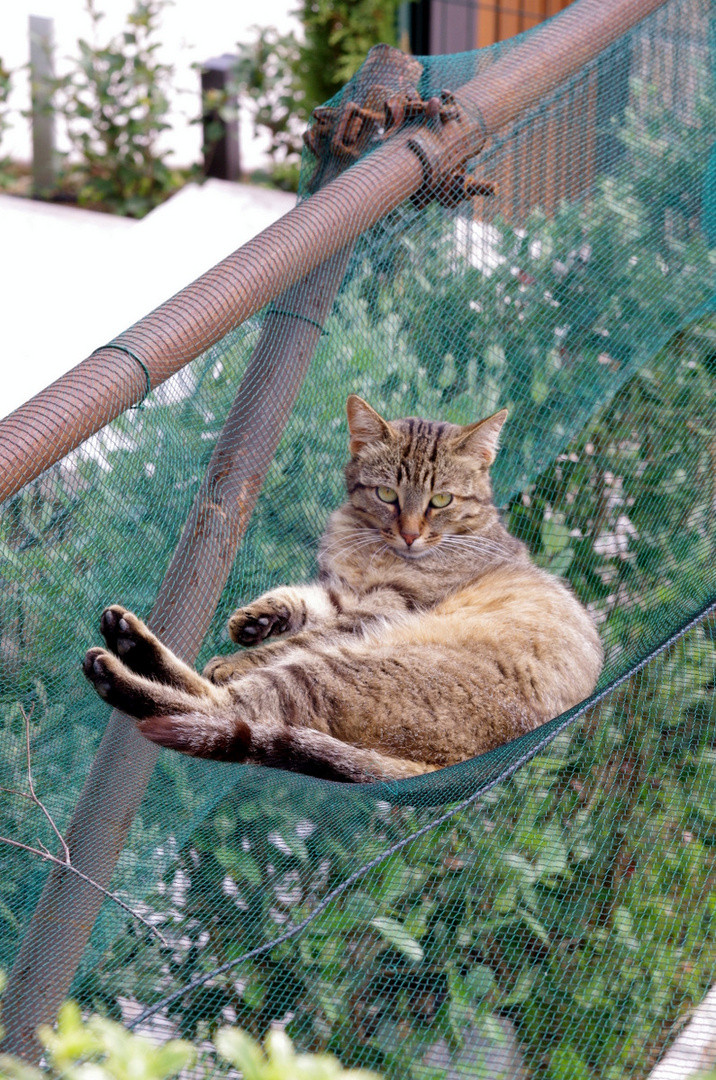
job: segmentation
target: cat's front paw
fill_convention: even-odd
[[[306,620],[306,604],[297,603],[291,589],[276,589],[244,608],[237,609],[229,620],[229,635],[234,642],[246,646],[256,645],[270,637],[275,637],[289,633],[295,633],[302,628]]]

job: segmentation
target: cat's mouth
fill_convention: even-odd
[[[409,547],[405,546],[390,545],[394,552],[403,558],[409,561],[416,561],[432,553],[439,544],[439,540],[435,540],[431,542],[427,541],[419,547],[416,547],[415,543]]]

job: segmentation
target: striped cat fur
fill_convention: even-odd
[[[412,418],[387,421],[361,399],[352,395],[347,402],[351,457],[346,469],[348,501],[332,514],[320,547],[318,580],[311,584],[275,588],[234,613],[228,625],[232,640],[248,648],[210,660],[202,676],[170,652],[135,615],[117,604],[104,611],[100,626],[107,647],[88,650],[83,671],[104,700],[134,718],[147,739],[194,756],[267,765],[334,780],[363,782],[416,776],[481,754],[537,727],[585,698],[593,690],[602,666],[602,648],[591,617],[566,584],[533,564],[524,545],[505,530],[493,502],[489,473],[507,414],[504,410],[467,427]]]

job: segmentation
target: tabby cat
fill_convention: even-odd
[[[507,532],[494,507],[489,476],[506,410],[466,427],[411,418],[387,422],[362,399],[352,395],[347,402],[351,458],[346,470],[348,501],[331,515],[320,550],[317,583],[274,588],[230,617],[231,639],[251,649],[210,660],[202,676],[173,655],[135,616],[117,604],[104,611],[100,627],[108,649],[90,648],[83,669],[103,699],[136,719],[142,734],[159,744],[199,757],[263,764],[331,779],[355,782],[410,777],[475,756],[529,731],[583,699],[595,686],[602,664],[602,648],[591,617],[564,583],[532,564],[524,545]]]

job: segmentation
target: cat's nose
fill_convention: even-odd
[[[400,535],[404,540],[409,548],[413,543],[419,537],[420,533],[411,533],[401,532]]]

